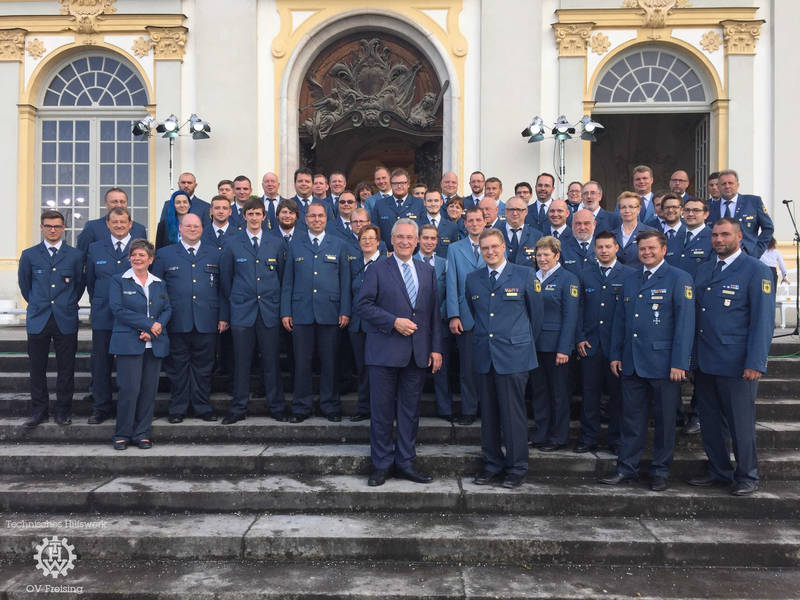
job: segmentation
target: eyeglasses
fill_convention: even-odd
[[[670,182],[687,182],[690,180],[686,179],[676,178],[672,178],[671,177]]]
[[[344,200],[340,199],[339,202],[339,204],[355,204],[355,200]]]
[[[528,209],[520,208],[510,208],[506,207],[506,212],[521,213]]]
[[[701,208],[684,208],[683,211],[687,213],[701,213],[705,212],[705,209]]]
[[[63,224],[55,225],[46,224],[42,224],[41,227],[48,230],[55,231],[59,230],[64,229],[65,226]]]
[[[363,236],[358,240],[361,242],[377,242],[377,237],[373,236]]]
[[[408,185],[409,183],[407,180],[405,181],[391,181],[391,185]]]

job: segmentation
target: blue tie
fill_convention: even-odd
[[[539,205],[539,219],[538,219],[540,223],[546,221],[547,219],[547,214],[545,209],[545,205],[541,202]]]
[[[403,271],[403,278],[410,302],[413,308],[415,305],[417,295],[417,291],[411,271],[408,263],[402,263]]]
[[[319,242],[317,238],[315,236],[312,241],[312,246],[315,252],[316,251],[317,251],[319,247]]]

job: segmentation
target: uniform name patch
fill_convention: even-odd
[[[336,260],[336,255],[326,255],[326,259],[329,260]]]

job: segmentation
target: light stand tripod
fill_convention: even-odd
[[[793,212],[789,206],[794,201],[790,199],[784,199],[783,204],[787,207],[793,226],[794,232],[794,236],[796,275],[795,295],[796,323],[794,330],[792,332],[775,336],[780,337],[795,336],[800,334],[800,232],[798,232],[797,224]]]

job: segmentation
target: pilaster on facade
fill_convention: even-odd
[[[726,55],[756,55],[756,45],[761,33],[761,26],[766,22],[763,20],[750,20],[746,21],[736,20],[725,20],[720,22],[723,28],[723,33]]]
[[[585,57],[590,40],[592,30],[595,24],[592,22],[586,22],[582,23],[571,23],[567,24],[555,23],[552,26],[554,30],[555,39],[559,53],[559,57]]]

